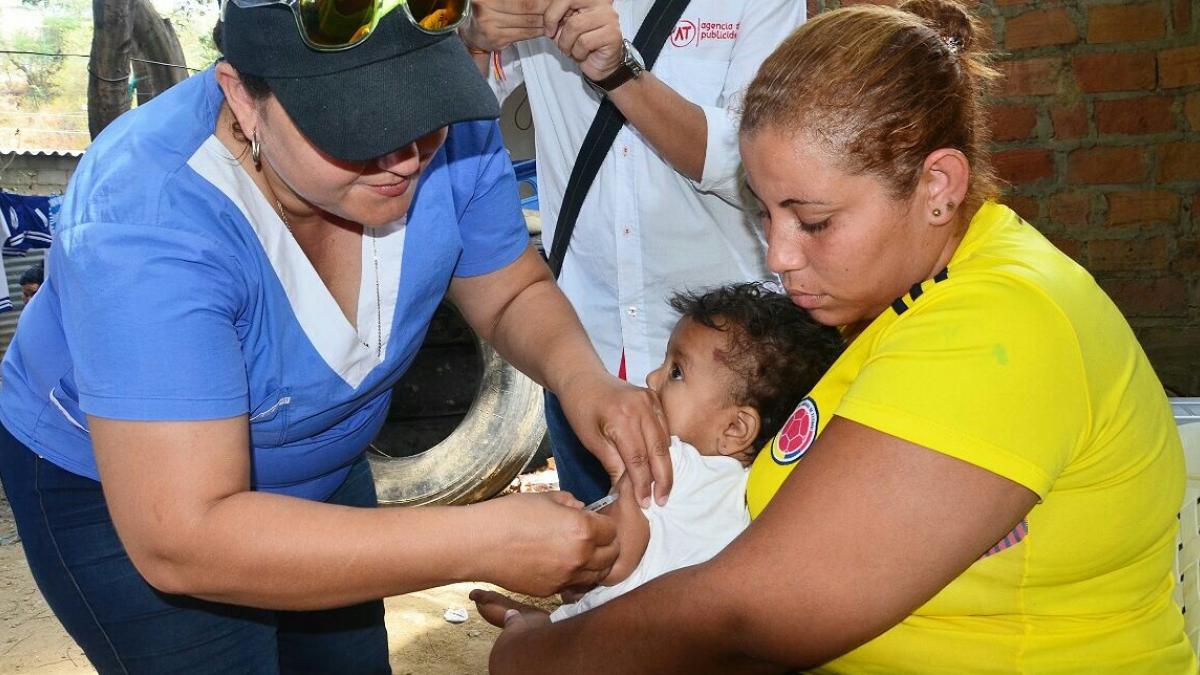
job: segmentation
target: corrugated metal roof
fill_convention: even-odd
[[[35,156],[74,158],[80,158],[84,153],[84,151],[72,150],[50,149],[25,149],[21,150],[0,148],[0,155]]]

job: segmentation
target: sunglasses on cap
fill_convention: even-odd
[[[471,0],[223,0],[244,9],[274,5],[287,5],[294,14],[301,37],[308,46],[319,51],[338,51],[353,47],[368,39],[385,15],[400,6],[409,20],[417,29],[430,34],[443,34],[453,31],[469,16]]]

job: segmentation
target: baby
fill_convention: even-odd
[[[834,328],[818,325],[786,296],[766,289],[760,282],[728,285],[699,294],[677,294],[670,303],[682,315],[672,333],[663,363],[647,377],[647,385],[659,396],[670,435],[674,485],[666,506],[638,507],[627,475],[619,481],[608,498],[618,497],[600,511],[616,519],[620,553],[609,575],[594,589],[549,615],[554,622],[596,607],[670,571],[709,560],[750,524],[744,497],[748,466],[759,450],[779,428],[842,351],[842,339]],[[501,626],[505,610],[535,611],[496,594],[478,590],[471,594],[484,618]]]

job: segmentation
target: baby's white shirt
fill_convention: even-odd
[[[670,571],[708,561],[733,540],[750,522],[745,497],[748,469],[731,457],[701,455],[696,448],[672,436],[669,450],[673,468],[674,483],[667,504],[661,507],[654,503],[643,511],[649,523],[649,538],[647,548],[641,560],[629,577],[614,586],[599,586],[587,593],[576,603],[563,605],[551,614],[551,620],[555,621],[570,617],[598,606]],[[632,495],[622,495],[620,499],[632,498]]]

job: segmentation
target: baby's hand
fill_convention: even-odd
[[[480,589],[475,589],[470,592],[469,597],[475,604],[480,616],[493,626],[504,628],[508,620],[509,612],[516,612],[531,626],[550,624],[549,613],[538,608],[518,602],[504,595],[491,591]]]

